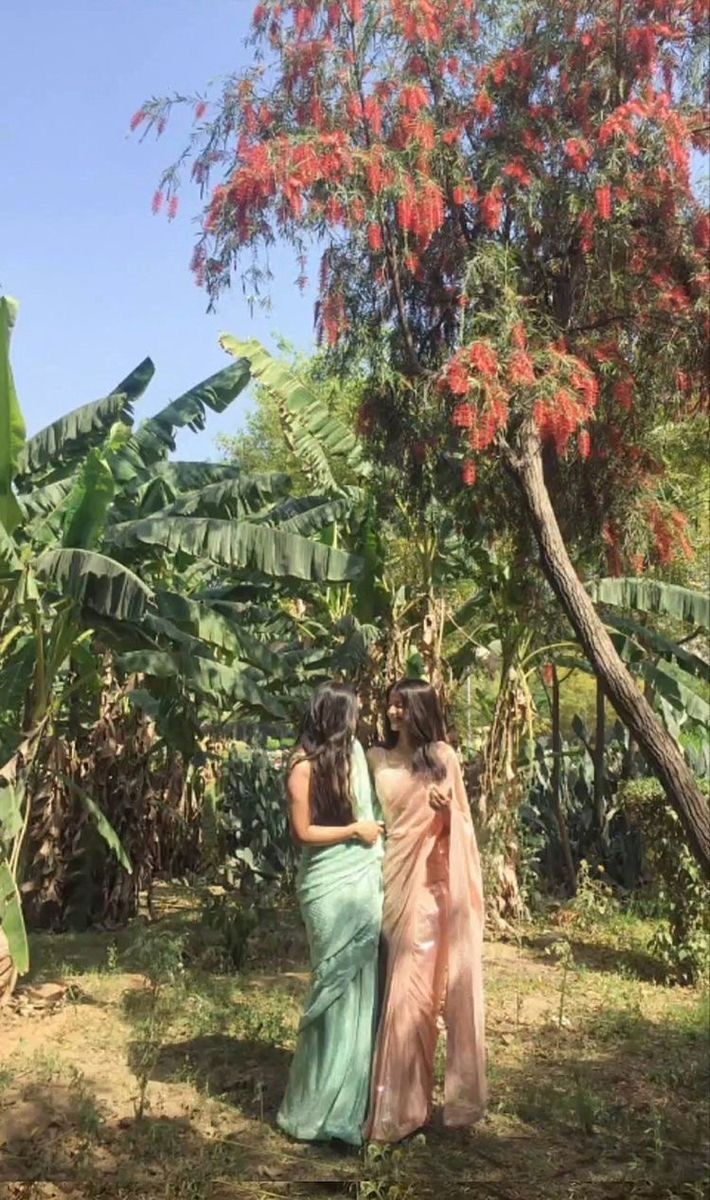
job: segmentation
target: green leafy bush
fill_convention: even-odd
[[[258,917],[255,908],[232,895],[209,892],[204,897],[202,907],[202,918],[197,931],[200,947],[200,965],[205,968],[228,973],[241,970],[245,963],[251,937],[258,923]]]
[[[232,751],[226,761],[222,775],[223,789],[218,802],[217,812],[226,851],[224,874],[226,884],[233,886],[238,883],[242,888],[261,883],[278,885],[290,882],[295,868],[295,851],[290,835],[285,794],[285,779],[284,764],[281,754],[270,754],[259,747],[241,752]]]
[[[659,782],[650,778],[629,782],[620,790],[620,798],[631,820],[643,834],[647,861],[656,883],[659,909],[665,924],[654,935],[651,948],[665,966],[669,977],[683,984],[692,984],[706,975],[710,961],[709,943],[710,929],[710,889],[704,879],[700,868],[689,848],[678,816],[668,803]]]

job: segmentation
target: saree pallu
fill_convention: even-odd
[[[382,843],[369,847],[356,841],[327,847],[305,847],[297,873],[297,895],[308,938],[312,973],[311,986],[300,1025],[286,1093],[276,1119],[283,1131],[300,1140],[325,1140],[334,1138],[353,1145],[360,1145],[367,1106],[376,1023],[378,951],[382,910]],[[352,763],[354,806],[357,819],[373,820],[371,783],[362,746],[355,742]]]
[[[470,1125],[483,1115],[486,1099],[482,966],[483,898],[479,857],[467,798],[455,752],[444,746],[448,778],[436,786],[453,791],[449,819],[433,810],[429,803],[429,786],[406,771],[387,769],[386,794],[378,791],[388,829],[384,869],[383,938],[387,963],[381,1017],[376,1046],[367,1137],[374,1141],[397,1141],[424,1125],[431,1114],[439,1017],[443,1016],[447,1037],[443,1119],[446,1126]]]

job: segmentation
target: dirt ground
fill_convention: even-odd
[[[531,927],[514,942],[488,942],[485,950],[490,1106],[487,1118],[472,1130],[452,1132],[430,1127],[398,1147],[360,1152],[290,1142],[273,1124],[285,1083],[308,975],[297,915],[290,909],[264,911],[241,974],[211,970],[191,892],[165,889],[160,919],[149,925],[140,919],[127,931],[34,937],[32,975],[0,1014],[0,1200],[159,1200],[343,1196],[366,1200],[438,1200],[488,1196],[502,1200],[699,1199],[708,1195],[708,993],[659,983],[658,968],[646,951],[647,924],[617,914],[595,929],[575,920]]]

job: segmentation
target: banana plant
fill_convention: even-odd
[[[284,599],[300,587],[340,585],[357,578],[362,566],[356,555],[311,536],[320,526],[312,513],[329,499],[315,496],[310,509],[289,509],[289,479],[277,475],[246,478],[229,465],[171,462],[177,428],[202,428],[208,409],[222,413],[251,379],[249,363],[239,359],[184,394],[134,430],[133,405],[153,377],[153,364],[147,358],[104,398],[79,408],[27,440],[12,375],[8,345],[18,306],[5,298],[0,301],[0,686],[4,707],[14,711],[20,736],[0,747],[0,919],[18,971],[27,966],[26,941],[17,894],[23,844],[31,822],[32,787],[46,740],[53,737],[57,716],[96,690],[103,658],[108,654],[119,677],[127,682],[132,703],[154,718],[165,737],[178,730],[193,739],[203,720],[253,712],[273,718],[287,716],[278,688],[287,686],[279,656],[270,650],[264,625],[248,628],[226,595],[263,596],[272,607],[275,593]],[[87,805],[100,833],[120,858],[120,843],[106,818],[87,795]],[[27,764],[27,744],[33,747],[32,771]]]
[[[622,577],[602,579],[591,585],[593,597],[602,607],[607,628],[622,658],[645,685],[647,694],[652,697],[670,732],[677,737],[684,725],[698,726],[706,732],[710,723],[710,662],[692,646],[699,639],[706,648],[710,627],[710,600],[707,593],[657,580]]]
[[[373,472],[362,442],[352,425],[333,413],[315,389],[285,362],[272,356],[257,340],[241,341],[226,333],[220,337],[220,346],[237,361],[247,361],[253,381],[271,397],[281,417],[283,435],[289,449],[298,460],[313,494],[290,499],[265,517],[266,522],[278,520],[280,528],[317,539],[332,552],[350,551],[362,564],[358,576],[333,581],[322,591],[316,610],[301,623],[301,632],[310,638],[335,638],[340,648],[335,650],[335,665],[354,661],[352,656],[360,646],[360,666],[364,665],[375,634],[374,623],[388,611],[389,598],[384,584],[385,554],[378,532],[375,501],[367,486]],[[338,641],[347,627],[348,650]],[[349,623],[355,620],[358,629],[354,632]]]

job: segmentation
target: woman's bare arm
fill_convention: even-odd
[[[287,785],[290,825],[294,840],[302,845],[327,846],[339,844],[356,839],[372,845],[381,834],[376,822],[355,821],[345,826],[326,826],[313,824],[311,820],[310,793],[311,763],[305,759],[294,765],[289,774]]]

